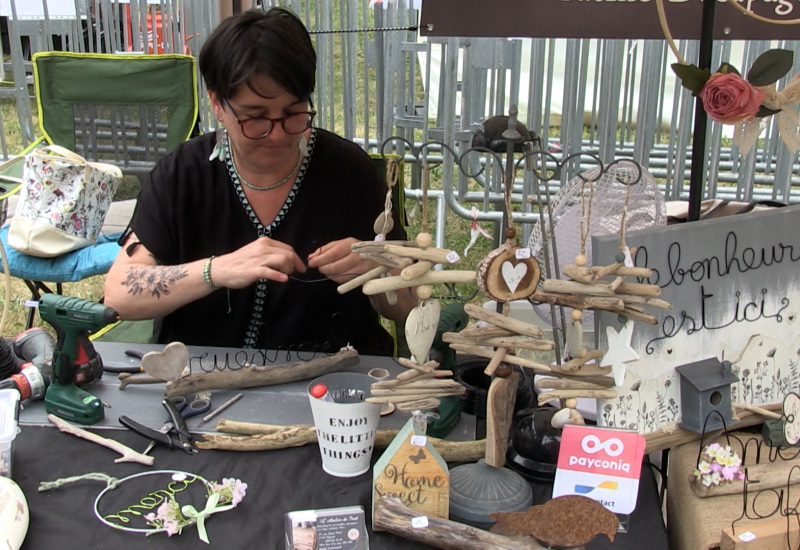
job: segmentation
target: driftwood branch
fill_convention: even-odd
[[[740,403],[732,403],[732,406],[735,411],[743,410],[760,415],[767,418],[774,419],[779,419],[783,418],[783,415],[766,409],[764,408],[752,405]]]
[[[417,528],[412,526],[412,519],[417,518],[419,513],[403,505],[401,501],[394,497],[383,496],[378,501],[374,509],[373,525],[376,530],[386,531],[415,542],[423,543],[436,548],[458,550],[483,550],[487,548],[495,548],[507,550],[538,550],[543,549],[532,536],[506,536],[490,533],[478,528],[452,521],[431,516],[427,517],[427,527]]]
[[[122,390],[128,385],[135,384],[145,384],[164,383],[164,380],[157,378],[145,373],[119,373],[118,377],[119,381],[119,389]]]
[[[330,356],[325,356],[306,361],[299,361],[288,364],[249,367],[233,370],[194,373],[172,382],[167,383],[165,390],[165,397],[184,395],[206,390],[219,389],[237,389],[275,385],[315,378],[324,374],[341,371],[358,364],[359,360],[358,352],[354,350],[344,350]]]
[[[378,253],[364,253],[360,254],[363,259],[373,261],[384,266],[394,269],[402,269],[410,265],[414,262],[411,258],[402,258],[386,253],[380,252]]]
[[[387,243],[384,247],[385,252],[399,256],[406,257],[422,261],[427,261],[438,264],[458,264],[461,260],[456,253],[454,257],[454,252],[448,249],[430,248],[416,248],[402,247]],[[450,260],[455,258],[455,262]]]
[[[374,295],[383,293],[392,290],[397,290],[425,284],[448,283],[474,283],[476,276],[475,271],[462,270],[443,270],[441,271],[431,271],[411,281],[406,281],[400,276],[384,277],[380,279],[375,279],[365,283],[362,290],[365,295]]]
[[[421,260],[403,269],[400,274],[402,279],[408,281],[412,281],[429,272],[433,266],[433,262]]]
[[[543,390],[553,390],[598,389],[605,389],[607,386],[581,380],[568,379],[562,378],[540,377],[535,380],[534,385],[536,389]]]
[[[548,292],[541,290],[537,290],[530,298],[533,302],[565,306],[575,309],[586,310],[594,310],[617,311],[623,309],[624,303],[620,298],[614,297],[582,296],[571,294],[564,294],[556,292]]]
[[[395,240],[391,241],[361,241],[351,244],[351,251],[358,254],[371,253],[384,253],[386,245],[390,245],[411,248],[419,248],[415,241],[398,241]]]
[[[239,435],[203,434],[204,439],[194,442],[199,449],[208,449],[250,451],[276,450],[309,444],[317,442],[315,427],[306,425],[288,426],[281,426],[222,420],[216,426],[216,431]],[[446,462],[474,462],[485,456],[485,440],[469,441],[450,441],[429,437],[428,439]],[[379,448],[389,447],[399,430],[378,429],[376,433],[375,446]]]
[[[558,375],[583,376],[601,376],[611,373],[611,367],[605,367],[599,366],[595,363],[593,364],[586,364],[582,365],[576,369],[572,369],[568,370],[564,369],[562,365],[557,365],[555,364],[551,365],[551,370],[554,375]]]
[[[566,399],[571,398],[585,398],[608,399],[612,399],[617,397],[617,391],[613,389],[561,389],[557,390],[547,391],[538,394],[537,399],[540,406],[552,400]]]
[[[493,326],[484,326],[478,327],[472,327],[466,328],[457,333],[443,333],[446,335],[459,335],[465,338],[474,339],[482,339],[498,337],[515,337],[519,335],[516,332]]]
[[[464,309],[469,317],[487,322],[497,327],[512,331],[516,333],[539,339],[543,338],[543,333],[542,329],[534,325],[501,314],[473,304],[465,304]]]
[[[582,367],[590,361],[602,358],[605,353],[601,350],[593,350],[585,353],[581,356],[573,358],[559,365],[561,372],[572,372]]]
[[[447,332],[442,334],[442,341],[449,343],[454,343],[483,346],[545,351],[549,351],[555,349],[555,343],[552,341],[521,336],[487,337],[469,337],[465,336],[461,333]]]
[[[115,463],[130,462],[138,463],[146,465],[152,465],[154,461],[154,457],[142,454],[134,450],[115,440],[104,438],[93,433],[78,427],[52,414],[47,415],[48,420],[56,426],[60,432],[67,433],[74,436],[108,448],[123,456],[115,460]]]
[[[758,491],[782,488],[800,483],[800,471],[796,470],[800,463],[800,456],[792,459],[751,465],[747,465],[747,475],[749,482],[755,484],[750,487],[756,487]],[[701,498],[726,495],[742,495],[744,491],[744,481],[736,479],[720,485],[706,487],[690,474],[689,483],[695,495]]]
[[[366,282],[375,278],[379,277],[390,270],[390,268],[385,266],[378,266],[367,272],[354,278],[347,282],[337,287],[337,292],[340,294],[344,294],[360,286]]]
[[[530,369],[538,374],[552,374],[554,370],[550,367],[531,360],[508,354],[506,354],[504,360],[505,362]],[[477,356],[490,359],[494,356],[494,351],[483,347],[460,344],[450,344],[450,348],[458,352]]]
[[[644,435],[646,443],[645,454],[677,446],[686,443],[701,439],[701,434],[677,427],[673,430],[668,432],[662,431],[649,433]],[[757,414],[746,411],[741,411],[738,415],[738,423],[734,424],[728,425],[728,431],[734,430],[763,423],[763,417]],[[714,439],[724,432],[720,429],[705,434],[705,438],[710,441]],[[780,410],[782,407],[782,403],[762,405],[760,407],[769,410]]]

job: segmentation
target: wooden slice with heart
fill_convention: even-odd
[[[499,302],[505,302],[529,297],[534,293],[540,280],[540,269],[537,260],[529,254],[529,249],[518,246],[502,246],[488,254],[478,265],[476,269],[476,282],[481,291]]]

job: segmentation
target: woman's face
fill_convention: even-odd
[[[245,136],[242,125],[249,136],[259,136],[257,126],[264,123],[246,122],[250,119],[266,117],[272,119],[280,119],[296,113],[309,111],[309,100],[300,100],[267,76],[258,76],[252,84],[258,93],[246,85],[240,86],[231,98],[226,100],[221,98],[213,92],[209,93],[214,112],[227,130],[230,143],[237,158],[241,159],[268,170],[271,165],[279,166],[297,159],[298,145],[301,135],[307,135],[308,131],[298,134],[293,134],[286,132],[281,121],[274,122],[268,135],[255,139]]]

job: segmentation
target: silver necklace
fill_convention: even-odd
[[[235,159],[232,148],[230,149],[231,161],[235,173],[240,183],[249,188],[258,191],[267,191],[281,186],[290,180],[299,167],[304,156],[298,152],[298,155],[296,163],[288,175],[276,183],[264,186],[258,186],[251,184],[244,179],[239,172]]]

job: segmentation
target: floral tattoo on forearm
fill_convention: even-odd
[[[128,293],[135,296],[147,292],[156,299],[170,294],[170,288],[180,280],[188,276],[188,270],[183,266],[149,266],[147,267],[133,267],[128,270],[127,278],[121,285],[128,287]]]

